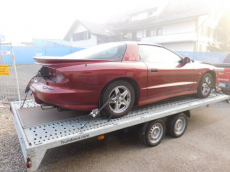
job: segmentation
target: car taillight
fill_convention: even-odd
[[[68,77],[66,76],[62,73],[54,69],[49,68],[49,77],[50,75],[49,79],[55,83],[64,83],[68,81]]]

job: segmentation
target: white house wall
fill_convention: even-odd
[[[196,22],[194,21],[191,21],[187,22],[179,23],[168,25],[166,25],[162,27],[162,35],[178,34],[179,33],[194,33],[196,30]]]
[[[136,37],[138,38],[142,38],[142,31],[137,31],[137,33]]]
[[[179,43],[172,43],[160,44],[163,46],[169,49],[169,50],[176,51],[187,51],[191,52],[189,51],[193,52],[194,50],[195,43],[193,42],[183,42]]]
[[[74,33],[85,32],[83,31],[88,31],[87,28],[86,28],[81,24],[79,24],[76,29]]]

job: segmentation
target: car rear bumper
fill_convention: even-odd
[[[86,110],[86,111],[98,108],[97,103],[97,102],[98,101],[93,102],[89,102],[89,96],[93,96],[95,94],[94,93],[88,90],[73,89],[56,87],[51,86],[40,83],[32,83],[30,87],[34,95],[35,100],[37,104],[42,104],[46,103],[70,109],[81,110]],[[100,98],[98,97],[97,101],[98,100]]]

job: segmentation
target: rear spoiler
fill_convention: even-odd
[[[48,67],[52,68],[56,68],[69,66],[78,65],[94,63],[101,62],[111,62],[114,60],[106,60],[90,59],[69,59],[64,57],[66,56],[61,57],[53,56],[41,56],[39,57],[33,57],[37,64]]]

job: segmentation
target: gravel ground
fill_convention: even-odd
[[[230,129],[230,105],[224,101],[215,104],[208,108],[205,107],[192,110],[192,115],[188,122],[189,122],[187,130],[181,138],[174,139],[166,135],[162,143],[155,147],[150,148],[145,146],[139,141],[139,137],[136,133],[130,132],[120,135],[115,132],[108,134],[104,140],[98,141],[94,138],[92,138],[53,149],[47,151],[38,171],[42,172],[53,171],[79,171],[86,172],[90,171],[99,172],[133,171],[131,172],[150,171],[168,171],[173,172],[184,171],[230,171],[230,137],[229,133]],[[26,171],[25,164],[18,139],[9,110],[1,110],[0,115],[0,171]]]

